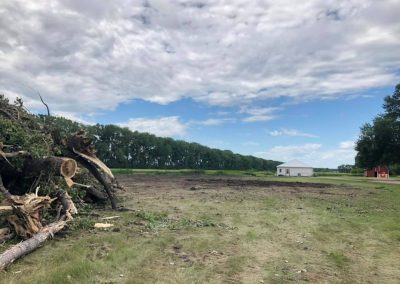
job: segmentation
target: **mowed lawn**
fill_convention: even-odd
[[[118,192],[120,201],[129,211],[93,210],[81,210],[68,234],[50,241],[42,248],[14,264],[5,272],[0,273],[0,283],[341,283],[400,283],[400,185],[379,183],[360,177],[335,177],[297,178],[190,175],[159,175],[153,173],[145,174],[120,175],[120,181],[126,188],[126,192]],[[112,229],[93,229],[94,222],[108,222],[113,224]],[[120,216],[107,221],[101,219],[109,216]]]

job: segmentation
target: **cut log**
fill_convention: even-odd
[[[63,220],[60,220],[50,224],[42,229],[40,232],[36,234],[31,238],[20,243],[10,248],[0,255],[0,271],[4,269],[11,264],[16,260],[30,253],[43,245],[48,238],[52,237],[56,233],[62,229],[63,229],[67,222]]]
[[[111,204],[112,209],[117,209],[116,201],[114,196],[112,192],[112,187],[110,183],[106,180],[102,174],[97,168],[97,167],[90,162],[80,156],[76,156],[76,155],[77,154],[69,153],[70,157],[72,157],[79,163],[89,170],[89,171],[103,186],[106,192]]]
[[[77,170],[77,165],[76,161],[70,158],[62,157],[58,157],[53,156],[40,159],[34,159],[30,158],[25,160],[23,169],[23,173],[27,176],[33,177],[38,176],[41,172],[45,172],[47,174],[53,174],[58,176],[62,176],[65,178],[70,178],[74,176]]]
[[[60,174],[65,178],[71,178],[76,174],[77,168],[77,164],[75,160],[68,158],[62,158],[61,157],[62,161],[60,165]]]
[[[10,248],[0,255],[0,271],[4,269],[11,264],[16,260],[30,253],[43,245],[46,241],[64,228],[68,221],[72,220],[71,214],[64,214],[60,219],[48,225],[43,228],[36,234],[30,238]],[[60,201],[63,205],[64,212],[73,212],[75,207],[68,194],[60,194]]]
[[[116,179],[115,178],[110,169],[100,160],[96,157],[93,157],[80,152],[74,149],[73,150],[74,154],[75,153],[84,159],[85,159],[90,162],[97,166],[100,170],[104,173],[112,180]]]
[[[93,145],[93,141],[87,136],[85,130],[81,130],[76,133],[67,139],[66,143],[67,149],[64,154],[69,157],[74,159],[86,168],[87,168],[92,175],[102,184],[107,195],[110,201],[112,208],[115,209],[117,208],[115,198],[112,192],[113,189],[111,184],[115,179],[110,169],[100,160],[96,157],[95,150]],[[108,182],[105,176],[109,178],[112,182]]]
[[[72,216],[78,213],[78,211],[72,200],[72,199],[68,193],[64,191],[59,191],[57,194],[59,200],[61,204],[63,209],[62,214],[65,215],[68,220],[73,219]]]
[[[74,184],[73,185],[84,189],[86,192],[87,197],[89,197],[91,201],[96,202],[104,202],[108,199],[106,194],[100,191],[94,187],[90,185],[86,185],[74,182]]]
[[[0,155],[0,170],[3,176],[10,178],[11,176],[14,180],[31,178],[33,179],[44,174],[47,176],[55,175],[56,176],[62,176],[66,180],[66,184],[70,187],[72,183],[71,178],[75,176],[78,168],[75,160],[70,158],[52,156],[38,159],[34,159],[31,155],[21,151],[22,152],[5,153],[3,152],[4,155]],[[23,165],[22,169],[18,170],[12,165],[12,158],[16,157],[19,157],[23,159]],[[24,193],[21,189],[17,190],[10,188],[12,193],[22,194]],[[11,160],[6,160],[7,157]]]
[[[3,152],[3,155],[0,155],[4,158],[12,158],[24,156],[30,156],[30,154],[26,151],[19,151],[15,152],[7,153]]]

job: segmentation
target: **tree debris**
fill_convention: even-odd
[[[0,244],[17,237],[25,240],[10,248],[0,255],[0,270],[4,269],[14,261],[31,252],[42,245],[56,233],[63,229],[67,223],[73,220],[73,215],[78,214],[78,209],[74,202],[74,196],[82,202],[78,196],[86,195],[83,200],[105,204],[108,200],[114,210],[118,207],[113,193],[118,184],[110,169],[98,158],[91,137],[83,130],[73,133],[60,128],[57,118],[50,116],[50,111],[48,106],[39,95],[47,110],[47,117],[31,114],[23,105],[22,100],[17,99],[13,105],[2,95],[0,95],[0,226]],[[69,192],[75,193],[70,196]]]

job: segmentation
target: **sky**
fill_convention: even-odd
[[[12,100],[20,96],[32,112],[45,112],[37,93],[42,95],[54,114],[85,123],[117,124],[131,129],[203,144],[208,146],[285,162],[296,158],[315,167],[336,167],[341,164],[354,164],[355,151],[354,146],[360,127],[382,111],[383,98],[393,93],[394,86],[400,82],[400,22],[398,18],[400,0],[314,0],[300,1],[278,0],[253,1],[231,0],[197,1],[63,0],[30,1],[26,0],[1,0],[0,6],[0,91]]]

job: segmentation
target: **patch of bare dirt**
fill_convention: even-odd
[[[220,185],[232,187],[242,187],[246,186],[255,187],[296,187],[319,188],[327,188],[332,187],[330,184],[316,183],[294,182],[280,181],[258,180],[230,178],[229,179],[215,178],[206,178],[194,179],[190,178],[186,180],[190,182],[204,183],[216,185]]]
[[[294,182],[263,180],[254,178],[228,177],[184,176],[139,175],[122,175],[118,177],[120,183],[127,189],[125,193],[126,197],[134,195],[134,199],[144,200],[149,199],[166,204],[175,199],[184,199],[196,197],[197,200],[202,200],[219,199],[223,200],[238,199],[243,198],[248,199],[259,198],[260,196],[277,195],[283,195],[289,197],[302,198],[302,196],[309,195],[323,198],[333,196],[344,196],[353,197],[368,193],[357,188],[353,188],[321,183]],[[127,201],[133,198],[126,198]]]

